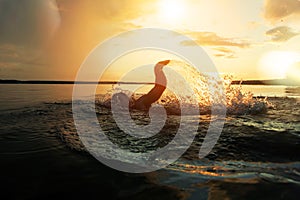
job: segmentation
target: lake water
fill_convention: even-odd
[[[0,98],[0,110],[6,110],[15,109],[35,105],[42,102],[53,102],[58,101],[67,100],[71,99],[73,90],[73,85],[63,84],[59,85],[29,84],[0,84],[0,93],[2,94]],[[300,88],[296,86],[293,87],[289,86],[276,86],[254,85],[243,85],[242,87],[244,92],[252,92],[256,96],[281,97],[293,97],[300,98]],[[102,85],[98,87],[97,93],[103,93],[108,90],[112,89],[112,85]],[[146,86],[144,90],[145,92],[152,86]]]
[[[133,174],[116,171],[102,164],[87,152],[78,137],[73,121],[71,100],[73,85],[20,85],[0,85],[1,96],[0,101],[0,148],[2,191],[2,198],[9,199],[102,199],[106,194],[112,199],[298,199],[300,192],[300,91],[299,87],[273,86],[243,86],[243,91],[251,91],[256,96],[267,96],[273,107],[268,108],[267,112],[255,115],[251,114],[227,115],[225,124],[220,138],[210,154],[203,159],[198,158],[199,148],[208,128],[211,116],[207,115],[198,116],[199,128],[194,142],[182,157],[166,168],[151,173]],[[139,153],[152,149],[158,145],[164,145],[176,133],[180,116],[168,116],[168,121],[159,135],[139,143],[138,141],[125,135],[120,135],[109,110],[100,106],[97,110],[99,121],[105,122],[107,133],[112,134],[110,139],[118,141],[120,146],[132,152]],[[112,88],[109,84],[100,89],[97,93]]]

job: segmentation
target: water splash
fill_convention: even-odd
[[[241,83],[237,86],[232,85],[233,77],[229,75],[225,75],[220,78],[218,74],[209,72],[200,72],[194,67],[182,61],[172,60],[164,69],[168,82],[179,86],[184,84],[182,83],[183,79],[178,79],[174,78],[174,71],[182,77],[188,82],[196,97],[201,114],[207,114],[211,112],[211,107],[217,108],[225,105],[227,109],[227,114],[237,115],[250,114],[257,114],[266,113],[268,109],[274,106],[268,102],[267,98],[258,98],[253,96],[253,93],[249,92],[243,92]],[[169,114],[180,114],[180,106],[179,101],[184,104],[190,102],[189,100],[190,96],[184,95],[179,99],[172,91],[167,89],[161,97],[156,103],[164,106]],[[130,92],[122,87],[122,85],[115,85],[115,87],[100,97],[98,102],[100,105],[109,106],[112,92],[123,92],[129,96]],[[136,99],[142,94],[136,93],[130,98]],[[185,88],[182,87],[179,92],[181,94],[185,94]],[[198,105],[188,105],[193,111],[193,107]]]

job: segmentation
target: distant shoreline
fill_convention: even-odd
[[[78,82],[72,81],[65,81],[45,80],[10,80],[0,79],[0,84],[112,84],[110,85],[119,84],[146,84],[151,85],[155,83],[147,82],[128,82],[108,81],[101,81],[97,82],[87,81]],[[299,82],[292,81],[285,79],[274,79],[272,80],[236,80],[232,81],[233,86],[234,85],[240,85],[238,84],[245,85],[273,85],[294,86],[300,86]]]
[[[100,82],[86,81],[77,82],[73,81],[61,81],[39,80],[0,80],[0,84],[112,84],[110,85],[117,84],[153,84],[155,83],[145,82],[126,82],[108,81],[98,81]]]

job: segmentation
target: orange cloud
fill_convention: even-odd
[[[189,32],[188,35],[191,35],[194,39],[195,37],[195,42],[203,46],[229,46],[234,47],[245,48],[250,47],[250,43],[244,40],[233,38],[228,38],[222,37],[213,32]],[[182,41],[182,43],[181,44],[185,46],[194,45],[194,43],[189,41]]]
[[[218,57],[229,58],[236,58],[235,51],[232,50],[228,48],[224,47],[215,47],[217,48],[212,48],[215,50],[219,52],[219,53],[214,54],[214,56]]]
[[[300,17],[300,1],[298,0],[265,0],[265,8],[264,17],[268,20],[272,22],[275,22],[283,19],[289,17]]]
[[[284,42],[300,34],[299,32],[296,32],[294,31],[290,28],[286,26],[280,26],[278,27],[277,27],[267,31],[266,34],[268,36],[270,36],[272,41],[275,42]]]

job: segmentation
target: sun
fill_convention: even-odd
[[[290,66],[299,60],[299,54],[295,53],[296,52],[282,51],[271,51],[262,56],[262,57],[259,63],[259,70],[262,74],[264,78],[265,77],[273,79],[282,78],[286,78],[287,74],[287,72]]]
[[[183,19],[186,14],[186,6],[183,0],[160,0],[158,4],[158,14],[161,20],[166,23],[173,24],[180,22]]]

